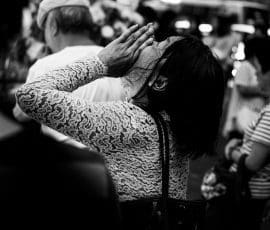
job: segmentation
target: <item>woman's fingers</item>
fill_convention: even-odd
[[[139,29],[139,27],[137,23],[136,25],[134,25],[129,28],[127,28],[129,29],[125,32],[117,39],[116,40],[121,43],[126,41],[135,31]]]
[[[126,47],[128,48],[130,46],[139,38],[151,28],[152,28],[153,31],[152,24],[153,23],[148,23],[148,24],[144,26],[139,29],[138,25],[136,25],[132,26],[117,39],[116,40],[121,43],[125,43]]]
[[[126,48],[128,48],[139,39],[141,38],[141,36],[148,32],[151,28],[151,24],[150,23],[148,24],[145,26],[144,26],[137,31],[130,35],[127,39],[126,44],[125,42]]]
[[[139,55],[142,50],[146,47],[152,45],[152,44],[154,40],[154,38],[153,37],[149,37],[151,38],[147,38],[149,39],[141,45],[136,51],[135,49],[134,58],[136,59]]]
[[[119,76],[126,72],[134,62],[138,56],[141,50],[147,46],[153,43],[153,36],[154,30],[152,25],[149,24],[139,29],[137,25],[131,27],[118,38],[109,44],[102,50],[99,52],[98,56],[101,62],[103,62],[108,68],[108,73],[113,76]]]
[[[137,50],[143,45],[146,43],[148,44],[150,42],[151,44],[151,37],[152,39],[154,32],[154,30],[151,26],[148,30],[140,35],[139,34],[140,38],[139,36],[134,43],[128,48],[131,53],[136,51]]]

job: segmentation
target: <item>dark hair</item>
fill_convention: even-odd
[[[92,18],[90,12],[86,7],[74,6],[64,6],[66,7],[62,7],[54,9],[51,13],[52,13],[53,17],[56,22],[59,29],[62,33],[74,33],[91,32],[94,26]]]
[[[210,154],[214,153],[217,135],[218,133],[220,120],[222,113],[223,101],[225,85],[224,74],[222,68],[207,46],[206,46],[198,39],[192,36],[185,35],[183,39],[176,42],[169,47],[165,52],[162,58],[167,57],[167,60],[160,70],[160,74],[168,77],[168,88],[162,93],[150,90],[149,96],[155,110],[159,111],[164,110],[169,114],[171,121],[171,128],[178,144],[179,151],[185,152],[194,157],[197,157],[204,154]]]
[[[219,15],[218,17],[217,15],[218,25],[216,29],[216,32],[217,36],[222,37],[227,35],[230,34],[231,30],[231,25],[236,21],[235,16],[231,15]]]
[[[259,23],[255,23],[254,28],[255,26],[255,32],[258,32],[258,30],[261,34],[261,36],[267,36],[267,31],[269,27],[267,23],[257,22]]]
[[[256,43],[256,57],[257,57],[260,64],[261,65],[262,73],[265,73],[269,71],[270,70],[270,66],[269,62],[270,58],[270,38],[266,37],[255,37],[257,38],[253,38],[253,42]]]
[[[255,38],[249,38],[251,39],[247,39],[244,43],[245,47],[244,48],[245,58],[248,59],[253,57],[256,56],[257,39]]]

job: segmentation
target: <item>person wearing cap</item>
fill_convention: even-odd
[[[91,148],[96,149],[103,155],[117,187],[123,215],[123,229],[148,229],[155,208],[153,200],[162,198],[162,167],[160,151],[161,141],[159,137],[158,126],[151,114],[159,114],[168,132],[169,162],[169,197],[172,201],[169,207],[177,211],[180,207],[178,201],[187,200],[187,183],[189,172],[189,159],[213,153],[221,116],[225,83],[222,68],[208,47],[203,44],[199,39],[188,35],[171,37],[159,43],[153,40],[154,26],[150,24],[141,28],[135,25],[130,28],[118,38],[109,44],[96,56],[89,56],[66,66],[40,76],[38,80],[30,84],[26,84],[17,90],[16,94],[17,102],[23,110],[34,119],[75,138]],[[112,77],[121,77],[128,100],[123,102],[91,102],[73,97],[71,92],[81,85],[94,81],[108,75]],[[185,218],[169,208],[171,229],[177,229],[186,224]]]
[[[94,26],[90,12],[90,5],[88,0],[43,0],[40,4],[37,16],[37,24],[44,32],[45,40],[47,45],[53,53],[37,61],[29,70],[26,82],[34,82],[38,76],[52,69],[63,66],[80,58],[86,55],[95,55],[103,48],[94,43],[93,26]],[[97,81],[86,85],[73,92],[74,97],[80,97],[86,100],[93,101],[105,101],[124,100],[124,94],[120,83],[120,79],[104,78]],[[61,142],[69,143],[79,147],[85,147],[85,146],[58,132],[42,124],[42,131],[46,134]],[[17,104],[13,110],[14,116],[20,121],[26,121],[31,119],[23,113]]]

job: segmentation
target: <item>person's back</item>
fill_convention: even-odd
[[[28,76],[26,82],[30,82],[35,81],[37,77],[51,70],[62,67],[88,55],[94,56],[98,54],[103,48],[103,47],[96,45],[75,45],[63,48],[62,50],[55,53],[47,56],[37,61],[29,70]],[[101,79],[98,79],[90,84],[85,85],[80,87],[72,93],[74,96],[81,97],[86,99],[90,101],[111,101],[124,100],[124,96],[123,91],[121,84],[120,79],[106,77]]]
[[[119,223],[117,197],[112,180],[100,154],[60,143],[30,128],[23,127],[11,120],[0,114],[0,122],[5,122],[7,128],[13,132],[1,135],[0,144],[1,151],[0,160],[0,174],[1,186],[0,197],[1,223],[3,226],[16,227],[31,229],[38,229],[48,227],[59,227],[57,228],[73,227],[77,229],[107,229],[108,222],[111,226],[117,227]],[[17,127],[13,129],[9,127]]]
[[[88,46],[73,46],[67,47],[60,51],[56,53],[39,60],[30,68],[28,77],[26,82],[30,82],[35,81],[38,76],[56,68],[62,67],[79,59],[87,55],[95,55],[103,48],[96,45],[90,45]],[[106,77],[108,78],[99,79],[91,84],[84,85],[73,92],[73,95],[76,97],[83,98],[89,101],[111,101],[124,100],[123,89],[122,91],[120,79],[115,79]],[[44,134],[51,136],[57,140],[61,142],[71,143],[78,147],[84,147],[81,143],[74,141],[68,137],[50,128],[45,125],[41,125],[41,129]]]
[[[102,48],[102,47],[95,44],[92,38],[94,33],[92,28],[93,24],[89,8],[89,3],[87,0],[73,1],[61,1],[43,0],[40,5],[37,17],[37,23],[40,28],[44,30],[45,38],[47,44],[54,53],[37,61],[29,70],[28,76],[26,81],[27,83],[35,81],[39,75],[43,74],[51,70],[62,67],[83,57],[89,55],[97,55]],[[104,78],[92,83],[79,88],[72,93],[76,97],[83,98],[89,101],[109,101],[124,100],[124,96],[121,84],[120,79]],[[52,137],[61,142],[69,143],[79,147],[85,147],[82,144],[42,124],[42,132]],[[28,119],[18,106],[16,106],[13,111],[14,115],[20,122]]]

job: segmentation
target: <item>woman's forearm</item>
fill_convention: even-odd
[[[88,57],[74,63],[58,69],[51,71],[48,73],[41,76],[34,82],[25,84],[17,90],[16,95],[17,102],[24,112],[28,113],[28,109],[29,105],[34,106],[35,101],[41,99],[44,94],[55,91],[55,93],[60,91],[71,92],[79,87],[105,75],[107,70],[105,65],[96,57]]]
[[[258,143],[254,143],[252,149],[251,153],[246,157],[245,162],[245,167],[251,172],[256,172],[262,168],[263,168],[266,163],[268,158],[269,158],[269,152],[268,148],[265,147]],[[238,147],[231,152],[231,155],[230,159],[237,163],[242,155],[243,154]]]

